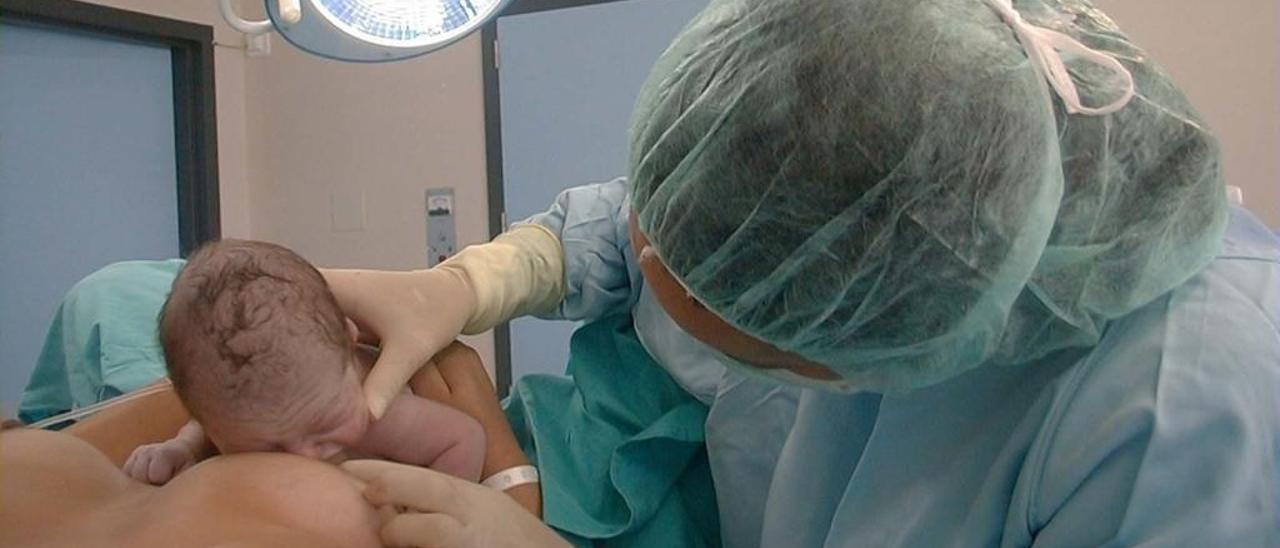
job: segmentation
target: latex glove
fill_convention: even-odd
[[[194,464],[198,460],[195,451],[188,443],[178,439],[173,439],[158,443],[154,443],[140,446],[134,450],[125,463],[123,469],[127,475],[135,479],[155,485],[163,485],[174,477]]]
[[[454,341],[475,311],[476,299],[465,274],[453,269],[433,269],[409,272],[358,270],[321,270],[344,313],[356,323],[363,339],[380,344],[380,354],[365,380],[364,391],[367,404],[375,417],[381,418],[390,402],[398,395],[409,378],[438,351]]]
[[[342,309],[352,318],[369,341],[380,341],[381,353],[364,384],[366,400],[375,417],[381,417],[390,401],[396,397],[411,377],[438,352],[453,342],[459,334],[476,334],[519,315],[552,310],[563,298],[564,290],[562,249],[555,235],[539,225],[520,225],[489,243],[469,247],[433,269],[408,272],[357,270],[321,270]]]
[[[345,470],[368,484],[363,494],[371,504],[382,508],[383,521],[381,533],[382,542],[389,546],[459,548],[494,547],[562,548],[570,546],[566,541],[509,497],[501,492],[427,469],[382,461],[358,460],[341,464]]]

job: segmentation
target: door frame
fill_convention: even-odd
[[[72,0],[0,0],[0,22],[16,22],[114,37],[168,47],[171,53],[173,90],[175,160],[180,254],[185,257],[203,243],[220,238],[220,215],[216,121],[216,107],[212,27],[203,25]]]
[[[506,230],[505,198],[503,170],[499,73],[500,61],[498,54],[498,22],[504,17],[609,3],[623,0],[514,0],[498,15],[481,28],[484,104],[489,232],[491,239]],[[505,398],[512,382],[511,343],[509,321],[494,327],[495,384],[500,396]]]

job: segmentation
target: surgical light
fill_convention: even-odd
[[[250,35],[256,35],[276,31],[296,47],[320,56],[349,61],[375,62],[399,60],[424,54],[443,47],[467,35],[496,15],[509,0],[265,0],[267,20],[247,21],[236,15],[230,0],[218,0],[223,16],[233,28]]]

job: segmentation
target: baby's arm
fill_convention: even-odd
[[[162,485],[206,455],[208,443],[202,426],[193,419],[183,426],[173,438],[162,442],[143,445],[136,448],[125,463],[123,469],[127,474],[137,480],[157,485]]]
[[[427,467],[472,481],[479,481],[484,461],[486,441],[485,434],[478,421],[465,413],[440,402],[405,393],[393,400],[383,418],[374,422],[358,448],[362,452],[402,463]]]

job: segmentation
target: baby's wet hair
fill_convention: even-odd
[[[289,394],[302,378],[325,374],[328,366],[341,373],[353,351],[344,316],[322,275],[307,261],[285,247],[265,242],[238,240],[222,240],[206,244],[193,253],[175,281],[159,317],[159,333],[168,371],[177,393],[197,420],[212,411],[267,420],[290,404]]]

